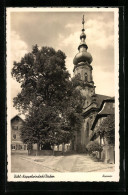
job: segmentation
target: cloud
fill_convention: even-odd
[[[12,117],[19,113],[18,110],[16,110],[13,106],[13,98],[17,96],[17,95],[21,90],[20,84],[13,79],[11,77],[11,83],[10,81],[11,87],[11,117]]]
[[[66,60],[66,67],[69,72],[72,78],[73,74],[73,70],[74,66],[73,63],[73,59],[71,57],[67,57]]]
[[[113,72],[104,72],[100,67],[96,67],[95,69],[95,66],[92,73],[94,82],[96,86],[96,93],[104,95],[113,96],[115,95],[114,85],[115,79],[114,81],[114,76]]]
[[[77,23],[69,23],[65,25],[65,28],[69,28],[74,29],[75,28],[80,29],[80,27],[81,25]]]
[[[113,48],[114,46],[114,34],[113,29],[114,31],[114,26],[113,22],[107,23],[105,23],[105,21],[89,20],[88,20],[86,24],[87,30],[86,29],[87,39],[88,43],[89,41],[90,47],[94,46],[98,47],[102,49],[106,49]]]
[[[21,57],[23,57],[26,52],[27,54],[28,50],[28,46],[26,42],[22,40],[21,39],[21,38],[18,34],[17,32],[13,31],[11,33],[11,61],[13,64],[13,61],[20,61]]]
[[[77,50],[78,46],[80,42],[79,35],[80,37],[80,33],[81,32],[77,31],[75,32],[74,32],[70,34],[68,35],[70,36],[63,37],[63,35],[59,35],[59,45],[58,47],[67,54],[68,54],[67,57],[71,58],[72,56],[72,61],[74,57],[78,51]]]
[[[28,47],[27,43],[25,43],[22,39],[21,41],[21,37],[14,31],[12,31],[11,34],[11,64],[10,68],[14,67],[13,66],[13,62],[16,61],[20,61],[21,57],[23,57],[25,53],[29,52],[28,51]],[[12,117],[17,114],[18,114],[18,112],[13,106],[13,98],[17,96],[17,95],[21,90],[20,84],[13,78],[12,77],[10,82],[11,84],[11,115]],[[11,70],[10,71],[11,73]]]
[[[104,49],[113,48],[114,46],[114,25],[113,21],[107,23],[99,17],[99,19],[93,19],[88,20],[85,24],[85,28],[86,30],[85,32],[87,36],[86,42],[90,44],[89,45],[90,48],[95,46],[96,47],[100,47],[98,48]],[[76,32],[76,30],[74,34],[74,32],[72,33],[63,40],[63,44],[64,42],[65,46],[67,46],[75,41],[77,41],[80,35],[80,32]],[[65,28],[73,29],[73,30],[77,28],[78,29],[80,29],[79,24],[75,23],[69,23],[65,25]]]

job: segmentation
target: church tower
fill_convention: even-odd
[[[88,47],[85,41],[86,39],[86,37],[84,25],[85,21],[84,22],[84,17],[83,15],[82,21],[83,29],[82,27],[82,32],[80,36],[80,39],[81,41],[78,47],[78,51],[79,51],[75,56],[73,60],[74,67],[73,72],[74,72],[74,76],[79,75],[79,77],[83,82],[84,83],[83,88],[80,89],[82,94],[85,96],[85,103],[83,109],[83,114],[84,118],[82,126],[82,129],[77,132],[76,133],[74,137],[74,148],[77,150],[81,147],[85,148],[89,141],[90,132],[90,130],[92,122],[94,119],[96,112],[96,108],[97,106],[95,96],[95,88],[93,79],[92,75],[92,71],[93,69],[91,64],[93,59],[92,58],[91,54],[87,51],[88,49]]]
[[[84,26],[85,21],[84,20],[84,15],[82,21],[83,27],[82,32],[80,36],[80,41],[81,39],[80,45],[78,47],[78,51],[79,51],[74,58],[73,62],[74,66],[74,71],[73,69],[74,75],[74,76],[78,74],[79,75],[81,80],[84,81],[84,90],[83,88],[82,92],[86,98],[85,105],[84,107],[86,108],[87,107],[92,103],[92,97],[95,93],[95,88],[92,75],[92,71],[93,69],[91,64],[93,59],[92,58],[91,54],[87,51],[88,49],[88,47],[85,41],[86,37],[86,34],[83,32],[85,31]]]
[[[74,136],[72,144],[73,148],[78,151],[82,149],[84,152],[84,150],[91,139],[92,133],[91,128],[96,116],[99,111],[101,105],[103,101],[109,98],[110,100],[110,97],[95,93],[95,88],[93,79],[92,75],[92,71],[93,69],[91,64],[93,59],[92,58],[91,54],[87,51],[88,49],[88,47],[85,41],[86,39],[86,37],[84,25],[85,21],[84,22],[84,17],[83,15],[82,21],[83,29],[82,27],[82,32],[80,36],[80,39],[81,41],[78,47],[78,52],[75,56],[73,60],[74,67],[73,72],[74,72],[74,76],[79,75],[79,77],[83,82],[83,87],[80,88],[81,93],[85,96],[85,103],[83,107],[83,119],[82,128],[77,131]]]

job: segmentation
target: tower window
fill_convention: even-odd
[[[81,76],[79,72],[78,74],[77,74],[79,79],[81,79]]]
[[[88,79],[88,76],[86,72],[85,74],[85,81],[89,80]]]

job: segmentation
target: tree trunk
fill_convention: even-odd
[[[52,150],[50,143],[46,143],[43,145],[41,145],[41,150]]]
[[[59,152],[59,145],[57,147]]]
[[[54,144],[53,146],[53,157],[54,155]]]
[[[41,144],[37,143],[37,151],[41,150],[40,149],[40,145]]]
[[[65,150],[65,144],[63,142],[62,147],[62,154],[64,154]]]

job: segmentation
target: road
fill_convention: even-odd
[[[39,164],[32,160],[28,160],[30,159],[26,158],[26,155],[25,157],[17,155],[13,155],[11,159],[11,171],[14,172],[52,172],[54,171],[46,167]]]
[[[14,172],[110,172],[114,171],[114,165],[112,164],[106,164],[102,162],[95,162],[90,156],[86,155],[75,154],[67,156],[33,156],[21,155],[15,154],[17,155],[12,155],[11,160],[11,166],[12,164],[11,171]]]

